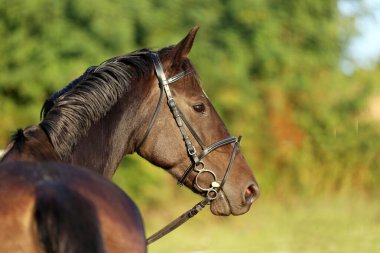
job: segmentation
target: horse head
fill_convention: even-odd
[[[259,196],[259,188],[250,168],[238,148],[240,138],[232,137],[201,86],[200,81],[195,69],[188,58],[191,49],[198,29],[197,27],[192,29],[186,37],[175,46],[164,48],[157,52],[150,55],[155,69],[152,73],[153,85],[145,101],[158,101],[151,117],[150,123],[137,147],[139,154],[156,165],[165,169],[177,179],[195,192],[211,199],[211,211],[216,215],[238,215],[247,212],[253,202]],[[168,106],[161,106],[162,102]]]

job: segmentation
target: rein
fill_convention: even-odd
[[[181,79],[192,72],[183,71],[168,79],[166,78],[163,67],[158,54],[156,53],[151,53],[151,57],[154,65],[156,75],[159,82],[160,94],[158,102],[151,121],[146,132],[143,137],[141,143],[136,147],[140,148],[145,141],[152,129],[157,118],[163,98],[163,92],[166,96],[168,105],[172,113],[178,127],[180,131],[187,150],[188,155],[191,161],[190,165],[185,171],[181,178],[178,180],[178,184],[182,186],[189,174],[193,171],[197,173],[195,180],[195,185],[204,197],[205,198],[192,208],[183,214],[163,228],[148,238],[145,243],[149,244],[161,238],[175,229],[200,212],[203,208],[214,200],[222,189],[228,177],[240,143],[241,137],[228,137],[218,141],[208,146],[206,146],[198,134],[177,106],[170,89],[169,84],[173,83]],[[206,168],[206,164],[202,161],[204,157],[220,147],[234,143],[233,149],[229,163],[221,180],[218,180],[216,175],[213,171]],[[203,187],[197,182],[201,174],[209,174],[212,176],[213,180],[208,188]],[[198,143],[203,150],[198,154],[187,132],[186,127]]]

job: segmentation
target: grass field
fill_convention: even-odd
[[[149,246],[149,253],[328,253],[332,252],[341,253],[380,253],[380,197],[370,197],[359,194],[353,196],[347,193],[315,198],[310,198],[291,196],[284,194],[280,199],[276,199],[266,194],[267,190],[264,185],[261,190],[261,196],[246,215],[234,217],[217,217],[212,215],[208,207],[175,231]],[[200,197],[186,189],[177,187],[175,181],[166,173],[157,169],[146,163],[142,168],[129,170],[121,169],[116,173],[115,180],[136,202],[141,210],[148,235],[152,234],[193,206],[200,201]],[[139,182],[131,180],[129,176],[135,173],[146,180]],[[129,161],[133,169],[135,165],[133,159]],[[153,173],[155,177],[149,178]]]
[[[295,253],[299,252],[322,253],[334,252],[349,253],[373,253],[380,252],[380,201],[357,197],[352,199],[345,197],[336,197],[327,199],[292,201],[286,204],[263,198],[259,200],[251,211],[243,216],[233,217],[214,217],[207,209],[174,232],[149,246],[149,252],[154,253],[233,253],[251,253],[255,252],[266,253]],[[145,218],[148,235],[152,233],[168,221],[164,210],[160,210],[160,212]],[[161,214],[166,219],[160,218]]]

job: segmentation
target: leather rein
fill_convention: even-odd
[[[147,245],[159,239],[174,230],[201,211],[206,205],[211,203],[215,199],[223,188],[225,182],[229,175],[242,136],[236,137],[228,137],[218,141],[208,146],[206,146],[198,134],[176,104],[171,91],[169,85],[181,79],[192,72],[183,71],[168,79],[166,78],[162,64],[158,54],[154,52],[150,54],[153,62],[156,76],[159,82],[160,94],[158,102],[151,121],[146,132],[138,146],[139,149],[145,141],[152,129],[157,118],[163,98],[163,92],[166,96],[168,105],[172,113],[178,127],[180,131],[187,150],[187,153],[191,161],[191,163],[178,181],[179,186],[183,185],[188,175],[193,171],[197,173],[194,183],[197,188],[205,198],[192,208],[183,214],[163,228],[151,236],[146,240]],[[211,170],[207,169],[205,163],[201,160],[215,150],[230,143],[234,143],[233,149],[229,163],[221,180],[218,180],[216,174]],[[201,186],[198,181],[201,174],[210,174],[213,180],[208,188]],[[203,150],[199,153],[197,152],[187,132],[186,127]]]

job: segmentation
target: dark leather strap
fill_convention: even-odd
[[[143,144],[147,138],[151,131],[153,127],[159,112],[161,104],[162,104],[163,94],[163,87],[160,87],[160,92],[159,99],[157,104],[153,115],[147,130],[144,135],[142,139],[139,144],[138,144],[136,149],[139,150],[140,148]]]
[[[182,72],[167,80],[158,54],[156,52],[151,54],[155,69],[156,74],[160,84],[163,88],[166,94],[167,102],[174,117],[177,125],[178,126],[186,146],[187,152],[193,163],[197,164],[199,161],[196,155],[196,151],[183,124],[182,118],[172,94],[169,85],[170,84],[169,80],[173,82],[178,80],[186,75],[186,72]]]
[[[148,245],[161,238],[174,230],[180,226],[188,220],[193,217],[201,211],[210,201],[210,200],[206,198],[197,204],[192,208],[174,220],[162,229],[157,232],[148,238],[146,241]]]
[[[241,137],[238,138],[234,137],[228,137],[228,138],[218,141],[214,143],[209,146],[204,148],[202,152],[198,155],[198,159],[201,160],[207,155],[213,151],[221,147],[231,143],[240,142]],[[181,185],[183,185],[187,177],[194,168],[195,167],[194,164],[191,164],[185,171],[181,178],[178,180],[178,184]]]

